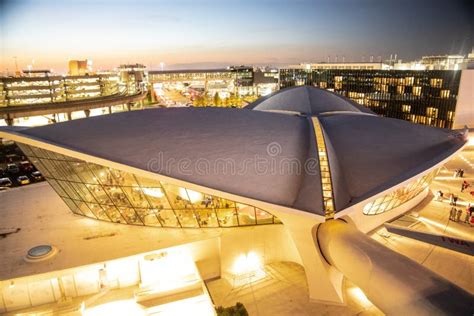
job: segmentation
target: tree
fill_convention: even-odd
[[[203,96],[198,96],[194,98],[193,105],[196,107],[201,107],[205,106],[205,100]]]

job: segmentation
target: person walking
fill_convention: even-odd
[[[469,219],[470,221],[471,214],[469,206],[468,206],[466,210],[466,212],[464,222],[465,223],[469,224]]]
[[[463,210],[459,209],[458,208],[456,216],[456,220],[454,221],[459,222],[462,215],[462,211]]]
[[[450,211],[450,213],[449,220],[454,221],[456,214],[457,211],[453,206]]]
[[[453,194],[453,205],[456,206],[457,206],[457,202],[458,198],[457,196]]]

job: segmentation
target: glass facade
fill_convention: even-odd
[[[363,214],[368,215],[375,215],[383,213],[393,209],[408,201],[412,199],[424,191],[430,184],[436,175],[439,170],[435,170],[431,172],[410,183],[404,187],[396,190],[384,196],[382,196],[364,206],[363,210]]]
[[[327,152],[324,138],[321,126],[317,117],[313,117],[312,119],[316,142],[317,142],[318,156],[321,176],[322,194],[324,201],[324,206],[325,216],[328,220],[334,218],[334,214],[335,210],[334,205],[334,200],[332,186],[331,175]]]
[[[424,71],[400,70],[326,69],[306,69],[288,68],[280,70],[280,88],[302,85],[310,85],[336,92],[358,103],[367,107],[379,115],[411,121],[416,123],[445,128],[452,128],[461,75],[461,71],[428,70]]]
[[[20,144],[22,150],[71,210],[75,214],[106,221],[126,224],[162,227],[199,228],[214,227],[230,227],[265,224],[277,224],[281,223],[278,219],[266,211],[252,206],[195,191],[168,183],[138,176],[118,170],[80,160],[36,147]]]

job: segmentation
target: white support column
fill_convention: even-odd
[[[328,264],[322,255],[317,245],[316,234],[317,227],[321,223],[305,216],[286,216],[281,214],[280,218],[289,231],[299,253],[304,267],[309,291],[310,300],[314,302],[337,305],[344,305],[342,286],[343,275]]]

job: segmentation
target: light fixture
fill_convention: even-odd
[[[162,198],[164,195],[161,189],[159,188],[142,188],[142,190],[146,195],[151,196],[157,198]]]

